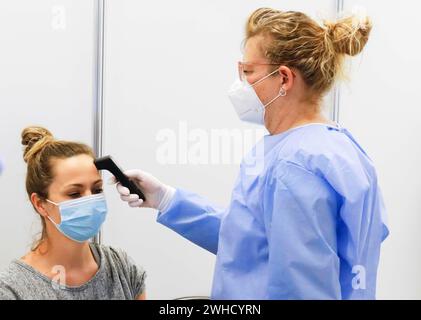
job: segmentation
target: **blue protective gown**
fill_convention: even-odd
[[[388,235],[384,205],[373,163],[364,151],[346,129],[320,124],[312,124],[290,130],[282,134],[264,137],[242,161],[239,175],[232,193],[230,206],[225,209],[216,207],[202,197],[182,189],[178,189],[168,209],[158,214],[158,221],[196,244],[217,255],[211,298],[216,299],[375,299],[376,279],[381,243]]]

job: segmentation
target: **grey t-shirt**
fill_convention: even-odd
[[[47,300],[62,300],[115,299],[119,300],[128,299],[134,299],[144,292],[146,274],[142,267],[137,266],[134,262],[123,250],[106,246],[94,244],[90,244],[91,250],[99,267],[97,273],[87,282],[81,286],[75,287],[60,285],[57,281],[53,281],[27,264],[19,260],[12,261],[6,270],[0,274],[0,300],[18,299]]]

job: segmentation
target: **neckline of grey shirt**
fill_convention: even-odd
[[[134,299],[144,292],[146,273],[143,268],[138,265],[122,249],[96,244],[90,244],[90,248],[99,267],[96,273],[90,280],[79,286],[68,286],[64,284],[60,284],[60,278],[55,278],[58,282],[51,279],[34,268],[22,261],[17,259],[13,260],[9,265],[6,270],[0,273],[0,300],[5,299],[29,299],[33,300],[56,299],[82,299],[86,300],[93,299]]]
[[[62,290],[75,291],[83,291],[87,287],[93,283],[99,277],[103,270],[104,263],[102,262],[102,258],[98,249],[94,243],[90,243],[90,248],[95,260],[98,265],[98,269],[96,273],[88,281],[83,284],[79,286],[74,286],[62,285],[57,283],[57,287],[59,285]],[[25,269],[30,272],[38,278],[39,278],[51,285],[53,280],[48,277],[20,259],[14,259],[11,264],[15,264]]]

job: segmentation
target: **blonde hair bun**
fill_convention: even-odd
[[[53,136],[50,131],[45,128],[37,126],[31,126],[24,129],[21,134],[21,142],[24,147],[24,152],[23,157],[25,162],[27,162],[31,159],[35,157],[35,155],[39,153],[47,144],[53,140]]]
[[[369,38],[370,33],[372,29],[372,23],[369,17],[358,17],[357,15],[353,15],[334,22],[325,21],[326,31],[331,41],[332,41],[335,52],[339,54],[343,54],[351,56],[356,56],[363,50]]]

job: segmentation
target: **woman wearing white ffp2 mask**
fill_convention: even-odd
[[[146,198],[144,202],[117,183],[117,188],[122,200],[128,202],[131,207],[151,207],[159,210],[157,221],[175,231],[187,239],[216,255],[215,273],[212,290],[213,299],[375,299],[376,280],[381,244],[388,234],[382,197],[377,181],[376,171],[371,160],[347,130],[323,117],[321,110],[321,99],[333,85],[345,55],[354,56],[361,52],[368,40],[371,28],[370,20],[350,17],[334,22],[320,25],[303,13],[263,8],[255,11],[247,22],[244,60],[239,64],[240,80],[231,88],[229,96],[241,120],[264,125],[270,134],[264,137],[249,154],[257,156],[253,159],[247,158],[242,162],[228,208],[219,208],[197,194],[163,184],[156,178],[139,170],[131,170],[126,173],[141,188]]]
[[[279,70],[277,69],[261,79],[251,84],[248,81],[244,69],[250,69],[257,66],[271,66],[275,64],[250,64],[239,62],[239,69],[240,79],[234,83],[229,93],[229,97],[240,119],[247,122],[264,125],[265,112],[267,107],[268,107],[279,98],[286,96],[286,91],[284,88],[282,78],[279,76],[279,93],[271,100],[264,104],[257,95],[254,88],[264,81],[279,73]]]

